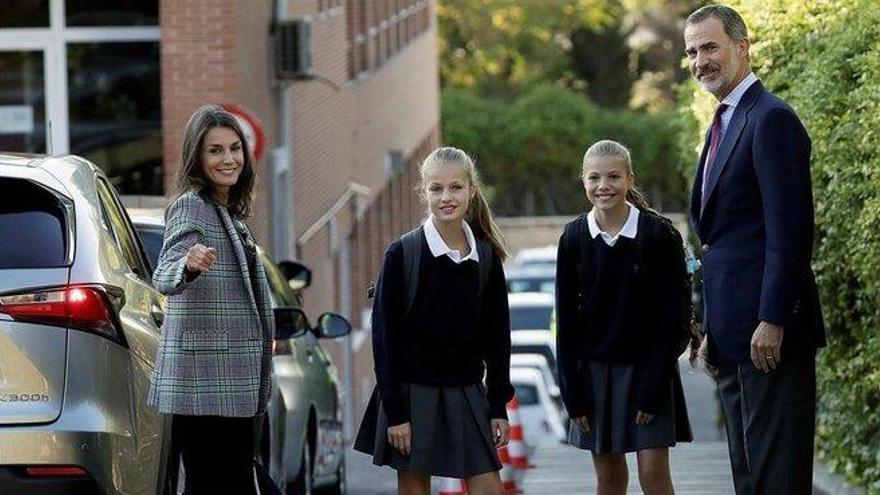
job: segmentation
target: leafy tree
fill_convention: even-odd
[[[612,12],[607,0],[441,0],[437,11],[440,34],[441,77],[444,85],[473,89],[482,94],[510,96],[535,83],[571,79],[572,75],[567,54],[571,46],[570,34],[582,26],[602,27],[613,22]]]
[[[650,115],[599,108],[583,95],[552,84],[534,86],[508,105],[460,89],[448,88],[444,91],[442,112],[444,142],[464,149],[477,157],[478,167],[493,193],[493,204],[498,212],[507,215],[547,215],[579,213],[587,207],[580,179],[582,155],[594,141],[607,138],[619,141],[631,149],[638,184],[660,209],[679,210],[683,207],[684,180],[678,169],[677,130],[668,114]]]

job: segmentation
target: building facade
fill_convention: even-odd
[[[258,118],[265,140],[264,151],[256,162],[258,177],[255,211],[249,222],[260,243],[278,259],[297,259],[313,269],[313,285],[305,292],[306,310],[313,321],[324,311],[336,311],[348,317],[356,328],[352,338],[328,345],[352,397],[347,417],[356,420],[372,386],[372,360],[364,316],[369,306],[365,288],[374,279],[386,244],[418,222],[425,210],[414,197],[418,163],[439,141],[439,84],[437,63],[435,1],[429,0],[0,0],[0,150],[40,153],[75,153],[89,158],[106,171],[130,204],[162,206],[174,192],[183,127],[191,112],[205,103],[233,104],[245,107]],[[308,69],[292,77],[279,77],[279,56],[292,54]],[[309,32],[294,45],[279,51],[280,33],[292,23]]]

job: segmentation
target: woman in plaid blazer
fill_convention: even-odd
[[[170,297],[148,398],[149,404],[163,413],[174,415],[174,434],[184,462],[187,495],[205,493],[220,485],[224,493],[255,494],[253,471],[255,417],[265,411],[269,395],[274,319],[270,304],[266,276],[256,254],[256,248],[243,220],[249,214],[254,175],[252,159],[243,133],[235,117],[216,106],[203,106],[192,115],[185,129],[177,197],[167,210],[163,245],[153,279],[156,289]]]

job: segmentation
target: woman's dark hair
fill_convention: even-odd
[[[204,138],[210,130],[219,127],[229,128],[237,134],[241,143],[244,160],[242,170],[237,182],[230,189],[226,207],[233,216],[246,219],[250,214],[255,175],[251,151],[238,120],[230,113],[217,105],[205,105],[195,111],[189,119],[184,130],[181,167],[178,172],[176,198],[191,190],[206,199],[215,201],[212,195],[211,186],[204,174],[201,161],[201,155]]]

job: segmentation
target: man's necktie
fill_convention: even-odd
[[[705,204],[706,187],[708,182],[708,177],[722,139],[722,121],[721,116],[729,105],[722,103],[716,109],[710,129],[710,144],[703,172],[702,185],[703,204]]]

